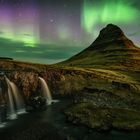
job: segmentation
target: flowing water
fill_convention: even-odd
[[[100,133],[98,132],[85,127],[86,126],[74,125],[67,121],[66,117],[63,112],[65,110],[72,104],[73,104],[71,100],[69,99],[61,99],[61,101],[51,105],[52,106],[47,106],[47,110],[43,111],[37,111],[25,114],[19,115],[17,119],[13,121],[8,121],[4,123],[0,121],[0,140],[94,140],[103,140],[101,139],[108,140],[136,140],[140,139],[140,133],[138,132],[133,132],[129,133],[116,131],[112,131],[107,133]],[[17,117],[17,110],[23,108],[23,104],[22,99],[17,95],[20,95],[17,88],[15,84],[13,83],[6,77],[6,81],[8,86],[8,93],[10,109],[9,112],[9,118],[13,119]],[[39,77],[41,83],[43,94],[46,98],[49,105],[53,101],[48,87],[47,84],[43,78]],[[4,110],[4,106],[0,106],[0,114],[2,109]]]
[[[16,85],[12,82],[10,82],[10,87],[11,85],[12,92],[14,96],[16,105],[17,114],[25,113],[25,107],[24,102],[22,98]]]
[[[24,102],[20,94],[16,85],[12,82],[5,76],[5,79],[7,83],[8,87],[8,95],[9,103],[8,101],[9,106],[9,110],[7,114],[8,119],[16,119],[18,114],[26,113],[25,112],[25,107]]]
[[[4,105],[0,105],[0,128],[1,128],[5,127],[7,123],[5,122],[4,121],[6,117],[4,114],[5,114],[5,110],[4,112],[5,108],[5,106]]]
[[[64,99],[59,102],[48,107],[46,111],[34,112],[21,115],[18,119],[14,121],[10,121],[6,126],[6,127],[0,129],[0,140],[139,140],[140,138],[140,133],[138,132],[123,132],[113,131],[106,133],[100,133],[80,125],[74,125],[69,122],[66,121],[66,118],[64,114],[63,115],[63,110],[67,108],[71,103],[69,99]]]
[[[5,77],[8,87],[8,91],[9,105],[9,109],[8,118],[11,119],[16,119],[17,116],[16,111],[14,106],[14,102],[12,94],[13,94],[12,91],[10,80],[6,77]]]
[[[41,86],[43,95],[46,99],[47,100],[47,104],[50,105],[52,102],[52,97],[48,86],[46,82],[43,78],[39,77],[40,83],[41,81]]]

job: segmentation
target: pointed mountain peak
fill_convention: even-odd
[[[112,40],[117,40],[126,38],[122,30],[117,26],[112,24],[108,24],[106,27],[101,30],[99,35],[97,39],[96,38],[95,43],[106,42],[108,42]]]
[[[102,68],[100,67],[112,68],[110,67],[118,68],[122,66],[122,68],[125,67],[131,68],[136,66],[137,67],[139,66],[140,62],[140,48],[136,47],[131,40],[128,39],[123,32],[118,26],[112,24],[108,24],[106,27],[101,30],[99,35],[95,41],[87,48],[82,51],[69,59],[68,60],[63,62],[63,64],[74,66],[89,67],[87,66],[92,67],[92,66]]]
[[[120,37],[125,35],[124,34],[122,30],[117,26],[113,24],[108,24],[107,26],[100,31],[100,36],[104,36],[107,35],[111,37],[112,37],[112,35],[116,37]]]
[[[104,44],[105,46],[105,44],[114,43],[118,43],[128,45],[127,47],[134,46],[133,42],[128,39],[125,35],[123,31],[117,26],[113,24],[108,24],[106,27],[101,30],[99,35],[95,41],[93,42],[92,46],[95,46],[93,47],[100,45],[100,44]]]

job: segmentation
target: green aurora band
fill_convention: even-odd
[[[30,47],[35,47],[38,42],[39,42],[36,36],[34,35],[30,35],[34,33],[28,31],[28,33],[24,31],[21,33],[17,33],[17,34],[13,32],[13,31],[9,29],[10,30],[5,31],[1,36],[0,34],[0,37],[8,39],[12,41],[24,43],[25,46]]]
[[[133,21],[137,19],[139,15],[139,11],[128,2],[128,0],[122,1],[121,0],[117,1],[104,1],[106,2],[101,4],[103,5],[96,5],[98,4],[94,3],[94,0],[84,0],[83,6],[82,8],[81,21],[81,25],[84,30],[89,33],[92,33],[93,31],[94,25],[98,24],[99,23],[107,24],[110,23],[118,24],[119,23],[123,24],[128,23],[126,24],[133,23]]]

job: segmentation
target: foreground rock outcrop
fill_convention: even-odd
[[[68,120],[72,121],[74,124],[78,124],[79,123],[85,125],[90,128],[101,131],[108,131],[112,129],[123,130],[128,130],[126,131],[140,129],[140,111],[136,111],[128,109],[116,108],[98,107],[91,103],[81,103],[74,106],[65,112],[68,117]]]

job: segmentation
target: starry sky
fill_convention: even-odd
[[[87,47],[95,40],[98,35],[100,30],[108,24],[111,23],[115,24],[121,27],[127,36],[134,41],[137,46],[140,46],[140,0],[75,0],[0,0],[0,57],[11,57],[17,60],[41,63],[50,64],[62,61],[69,58]]]

